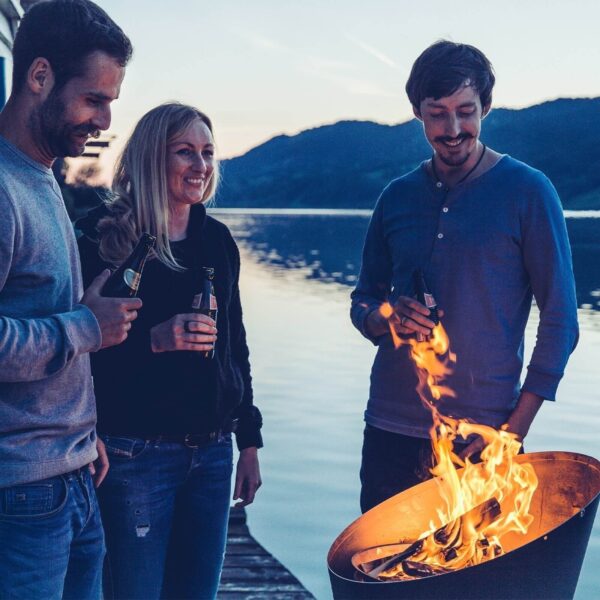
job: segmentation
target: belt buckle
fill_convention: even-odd
[[[189,439],[193,437],[193,434],[186,434],[184,438],[184,445],[189,448],[198,448],[199,446],[196,442],[195,444]]]

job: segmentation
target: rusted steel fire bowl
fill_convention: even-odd
[[[352,557],[359,552],[386,545],[412,543],[430,528],[430,523],[435,521],[436,508],[445,506],[441,495],[446,485],[442,478],[432,479],[394,496],[363,515],[346,528],[333,543],[327,558],[333,594],[336,599],[360,598],[367,599],[391,598],[396,599],[454,598],[467,599],[562,599],[573,598],[600,497],[600,461],[580,454],[561,452],[542,452],[520,455],[516,460],[520,463],[530,462],[540,482],[533,496],[530,512],[535,516],[527,534],[507,534],[502,540],[505,554],[481,564],[447,573],[403,581],[376,581],[360,574],[353,566]]]

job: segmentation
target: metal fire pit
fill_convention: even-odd
[[[454,598],[467,599],[562,599],[573,598],[600,497],[600,461],[587,456],[563,452],[542,452],[519,455],[516,460],[520,463],[531,462],[539,480],[539,485],[533,497],[530,511],[535,517],[526,535],[508,534],[502,540],[505,554],[476,566],[413,580],[380,582],[361,577],[351,564],[354,554],[372,547],[413,542],[430,529],[430,522],[435,520],[435,508],[445,506],[440,493],[446,485],[442,478],[435,478],[413,487],[387,500],[363,515],[346,528],[334,542],[328,554],[328,565],[333,594],[336,599],[362,598],[367,599],[391,598],[396,599]]]

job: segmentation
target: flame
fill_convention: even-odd
[[[456,397],[454,391],[444,384],[445,378],[453,372],[456,355],[450,351],[449,338],[441,323],[434,328],[430,337],[424,341],[400,338],[393,327],[398,318],[391,305],[384,304],[379,311],[388,321],[395,347],[408,343],[418,376],[417,391],[425,407],[431,412],[433,424],[430,430],[434,463],[431,474],[440,478],[444,507],[437,510],[437,522],[430,522],[431,530],[421,535],[422,547],[409,559],[411,565],[426,565],[431,574],[453,570],[481,563],[503,553],[502,537],[511,532],[525,534],[534,519],[529,510],[538,481],[532,465],[517,463],[514,459],[522,447],[516,435],[508,431],[505,424],[498,430],[488,426],[450,417],[441,413],[439,407],[445,398]],[[480,437],[484,445],[479,462],[472,462],[469,458],[463,459],[454,452],[454,442],[459,438],[463,443]],[[500,506],[500,515],[487,520],[475,509],[494,498]],[[381,578],[411,578],[401,563],[380,574]]]

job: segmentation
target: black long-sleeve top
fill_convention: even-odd
[[[249,357],[238,286],[240,265],[239,251],[227,227],[207,214],[203,205],[194,205],[191,210],[187,239],[171,243],[173,252],[185,271],[174,271],[155,259],[146,263],[138,292],[143,304],[124,343],[92,354],[91,358],[98,412],[98,431],[115,435],[133,435],[149,439],[158,435],[205,433],[228,427],[232,420],[237,419],[236,436],[239,449],[263,446],[260,431],[262,423],[260,411],[253,404]],[[192,299],[202,285],[201,269],[204,265],[215,269],[214,288],[218,306],[218,335],[214,359],[203,358],[200,353],[184,351],[152,353],[150,341],[150,329],[178,314],[191,312]],[[84,234],[78,241],[85,287],[105,268],[115,268],[101,260],[98,254],[96,223],[107,211],[102,206],[77,222],[77,226]]]

